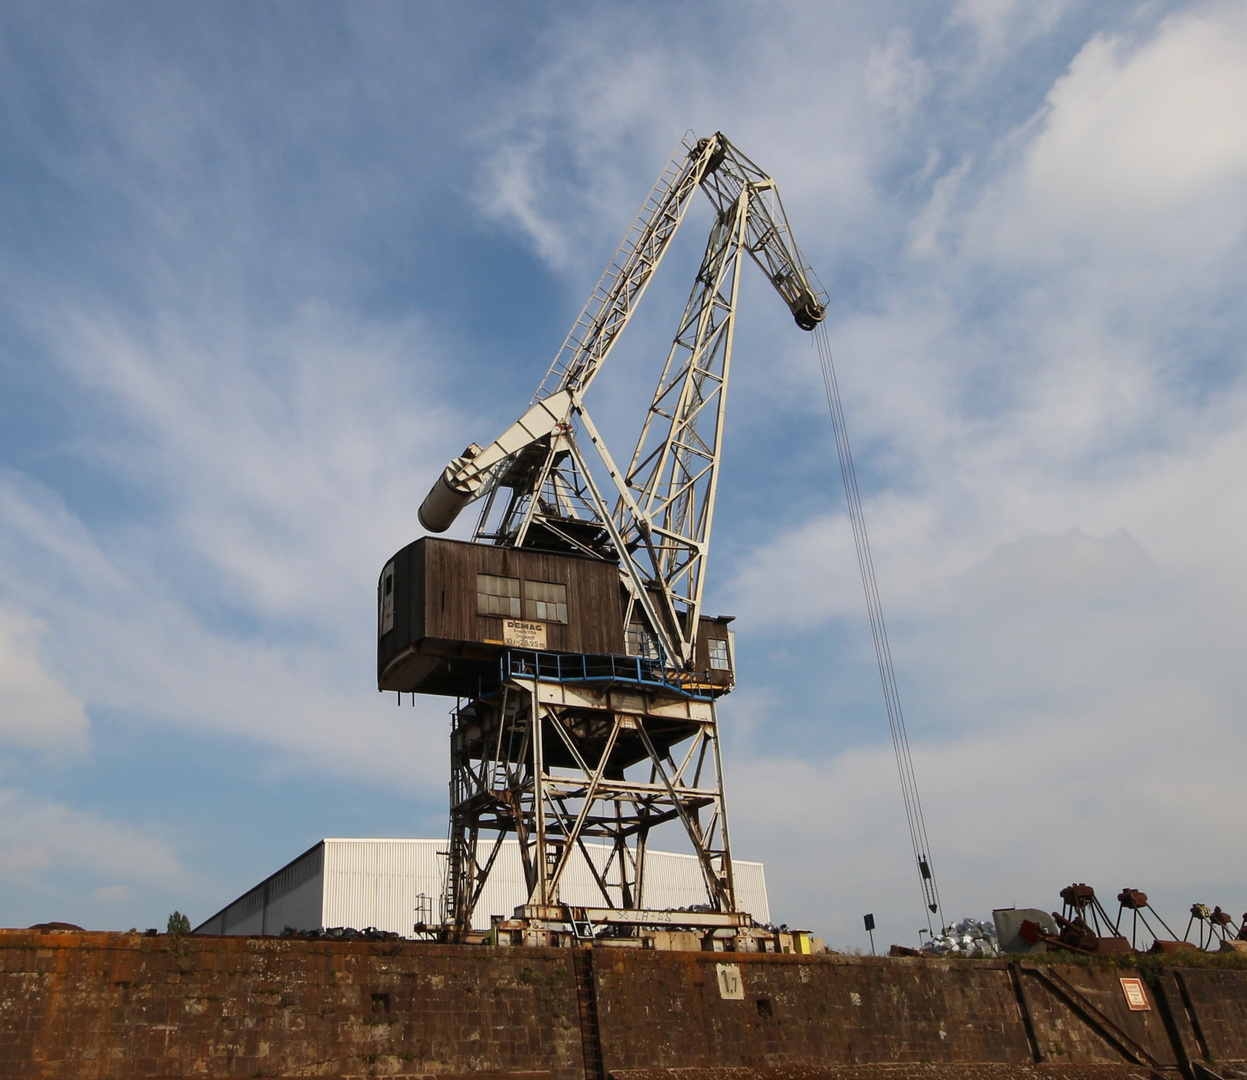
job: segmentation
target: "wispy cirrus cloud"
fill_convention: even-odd
[[[70,693],[45,667],[42,658],[42,641],[48,627],[18,608],[7,605],[0,608],[0,745],[36,750],[54,756],[66,753],[80,753],[88,747],[90,724],[82,701]]]

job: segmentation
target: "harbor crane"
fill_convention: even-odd
[[[470,444],[441,474],[418,511],[424,529],[439,535],[474,501],[482,504],[471,543],[425,537],[403,549],[384,567],[380,583],[378,679],[382,690],[453,695],[449,864],[444,923],[451,940],[465,940],[505,839],[518,839],[529,900],[500,929],[530,944],[601,934],[628,935],[656,926],[748,938],[752,919],[739,905],[733,873],[715,701],[735,685],[731,619],[703,614],[740,279],[746,261],[756,263],[805,332],[823,321],[827,301],[793,239],[775,182],[720,133],[704,138],[686,138],[665,168],[522,415],[490,444]],[[610,452],[585,403],[592,385],[631,319],[699,190],[712,203],[713,219],[699,269],[632,455],[622,462]],[[656,890],[646,879],[646,851],[652,830],[669,823],[682,825],[705,882],[705,903],[678,913],[648,899]],[[582,857],[601,897],[592,905],[572,908],[560,896],[568,866]]]

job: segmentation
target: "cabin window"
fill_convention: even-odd
[[[478,613],[484,615],[500,616],[510,618],[521,618],[520,579],[483,573],[477,573],[477,583]]]
[[[730,670],[730,662],[727,640],[710,638],[708,642],[709,656],[709,665],[712,670]]]
[[[568,624],[567,589],[564,584],[528,580],[524,581],[524,619]]]
[[[383,571],[382,580],[379,619],[379,635],[384,635],[393,629],[394,617],[394,597],[393,593],[394,577],[394,562],[389,562]]]
[[[655,639],[643,626],[637,623],[632,623],[627,628],[625,634],[626,649],[628,654],[646,659],[655,660],[660,656]]]

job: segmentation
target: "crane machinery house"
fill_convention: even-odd
[[[427,532],[443,534],[470,503],[481,502],[471,542],[425,536],[402,548],[384,567],[378,585],[378,683],[380,690],[453,696],[449,843],[443,930],[448,940],[466,940],[502,852],[517,845],[526,899],[496,931],[528,945],[639,938],[654,926],[700,933],[705,947],[760,948],[767,934],[747,909],[732,865],[715,702],[735,686],[731,617],[708,617],[702,609],[721,454],[739,279],[745,263],[756,263],[804,331],[817,328],[827,303],[795,245],[774,181],[718,133],[680,144],[522,415],[488,446],[473,442],[441,472],[418,511]],[[712,203],[711,226],[701,264],[631,458],[615,459],[585,405],[590,389],[699,191]],[[650,833],[665,826],[682,832],[704,886],[702,901],[664,909],[657,869],[646,875]],[[591,898],[571,887],[576,864],[588,868]]]
[[[381,690],[467,697],[499,682],[508,652],[564,654],[561,660],[552,657],[540,670],[560,681],[578,674],[663,679],[656,648],[639,620],[623,624],[624,601],[618,562],[564,553],[515,549],[424,536],[401,550],[387,563],[380,580],[378,682]],[[692,674],[684,683],[724,692],[733,686],[730,617],[700,617]]]

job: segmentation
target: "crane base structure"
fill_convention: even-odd
[[[737,911],[714,699],[710,681],[665,682],[662,670],[637,658],[569,656],[512,650],[502,662],[506,677],[493,692],[461,703],[453,714],[450,851],[446,918],[456,934],[463,935],[506,837],[518,838],[529,899],[502,930],[532,936],[635,936],[639,928],[651,926],[735,934],[752,926],[751,916]],[[703,873],[707,903],[694,912],[657,911],[646,907],[645,851],[653,829],[678,821]],[[598,906],[573,908],[559,902],[560,884],[571,861],[583,858],[601,895]]]

